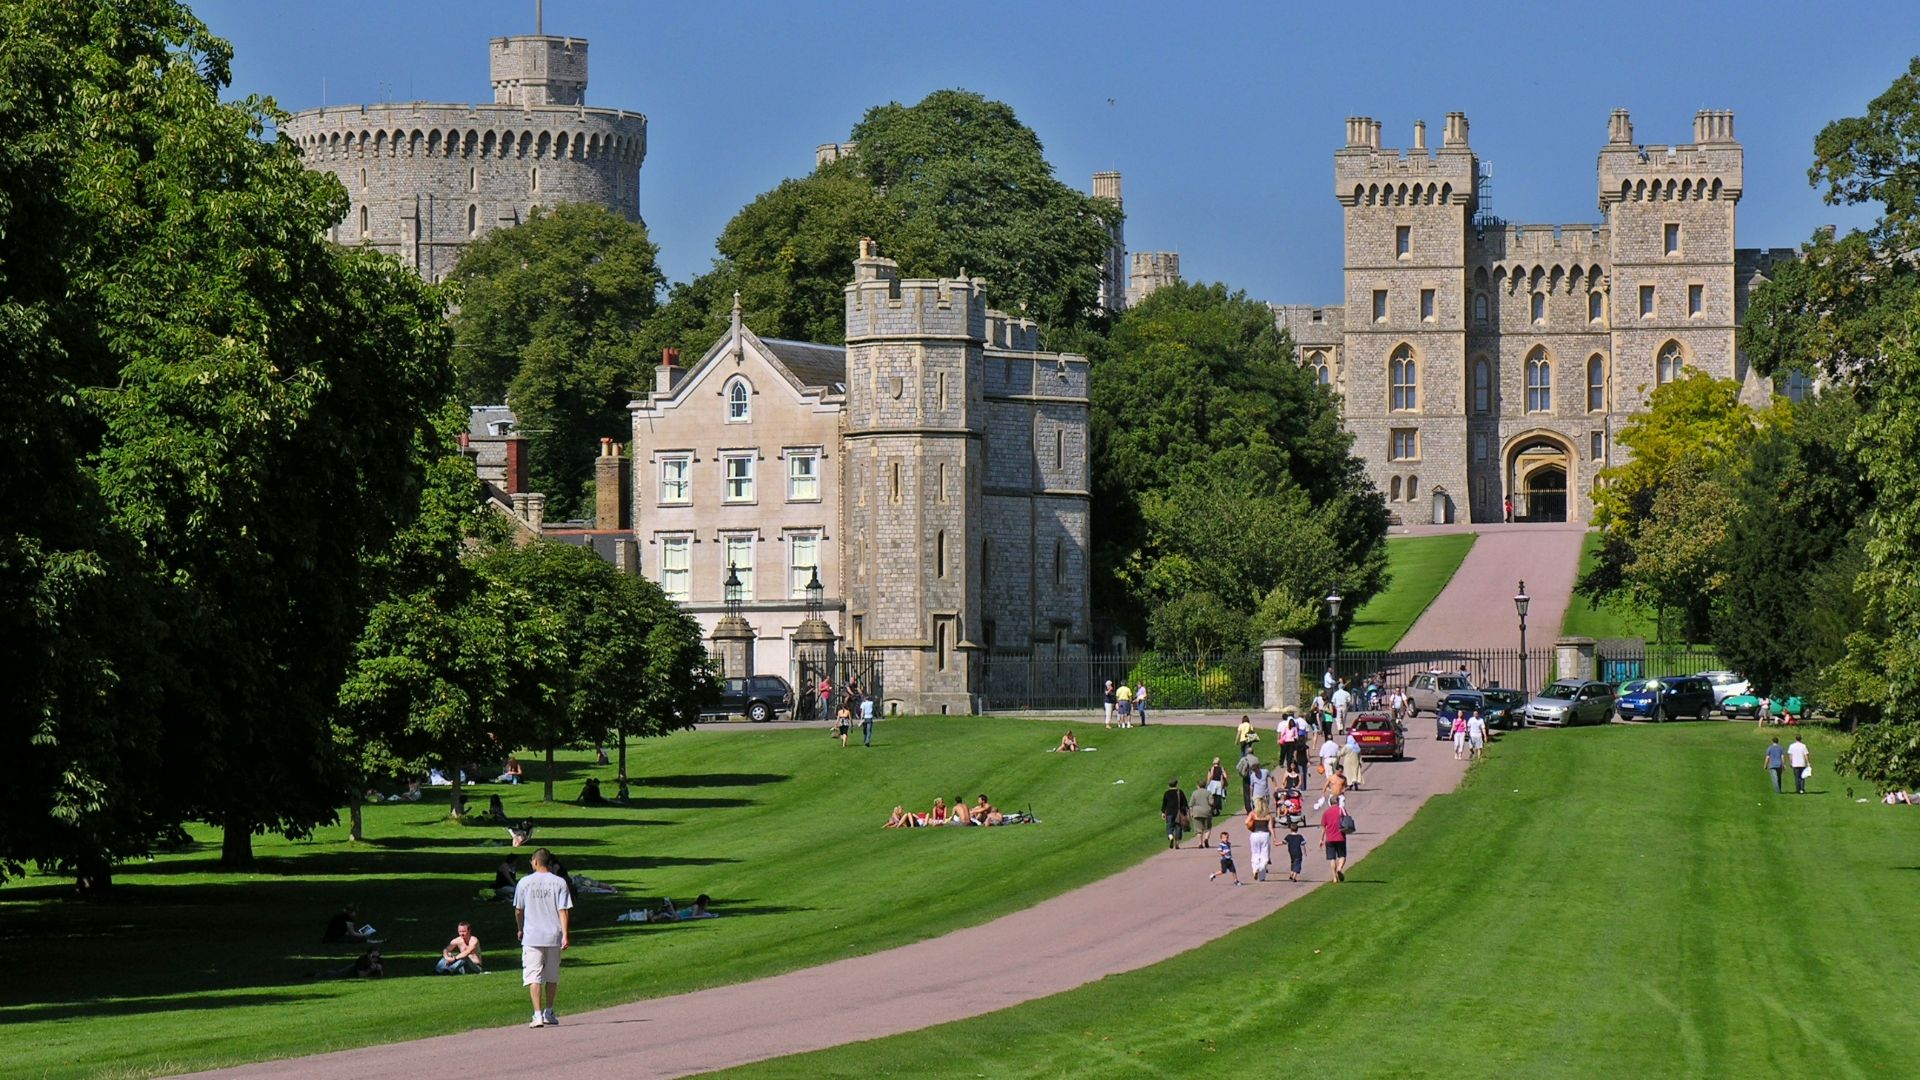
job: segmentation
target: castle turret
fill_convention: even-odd
[[[494,37],[490,52],[490,74],[496,104],[535,106],[562,105],[584,105],[588,76],[586,39],[540,35]]]
[[[1116,223],[1109,231],[1110,242],[1102,267],[1099,302],[1102,309],[1109,312],[1118,312],[1127,306],[1130,293],[1123,223]],[[1094,197],[1110,203],[1118,210],[1124,207],[1121,189],[1121,173],[1112,171],[1094,173],[1092,179]]]

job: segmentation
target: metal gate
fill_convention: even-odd
[[[857,717],[859,710],[859,697],[870,696],[875,700],[877,713],[885,696],[884,663],[882,653],[876,649],[837,652],[830,663],[822,665],[815,657],[803,656],[796,661],[795,718],[799,720],[823,720],[835,714],[842,703],[848,704]],[[829,689],[823,697],[823,681]]]

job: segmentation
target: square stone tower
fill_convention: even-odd
[[[897,263],[879,256],[872,242],[864,240],[846,296],[846,401],[842,425],[842,468],[846,470],[841,519],[846,556],[847,644],[882,652],[888,696],[919,710],[961,714],[973,711],[972,693],[981,659],[974,635],[981,622],[979,568],[968,554],[980,550],[986,522],[967,508],[980,506],[987,410],[983,400],[982,367],[987,311],[979,280],[968,279],[901,280]]]
[[[1345,419],[1377,487],[1386,492],[1399,471],[1418,475],[1401,516],[1412,523],[1430,521],[1437,505],[1443,519],[1454,517],[1467,502],[1464,390],[1467,318],[1467,243],[1476,206],[1477,160],[1469,146],[1466,116],[1449,112],[1438,152],[1428,149],[1424,121],[1415,125],[1413,146],[1405,151],[1381,148],[1381,123],[1366,117],[1348,118],[1346,144],[1335,154],[1335,193],[1345,212]]]
[[[490,74],[496,104],[529,106],[584,105],[588,80],[588,44],[585,39],[542,35],[497,37],[491,41]]]
[[[1692,144],[1640,145],[1634,143],[1632,123],[1626,110],[1612,112],[1607,140],[1598,157],[1599,202],[1609,226],[1613,384],[1625,410],[1641,409],[1651,388],[1675,375],[1674,361],[1720,378],[1747,379],[1736,352],[1735,210],[1742,191],[1743,149],[1734,139],[1732,111],[1703,110],[1696,114]]]

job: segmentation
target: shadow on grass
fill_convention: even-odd
[[[718,787],[741,787],[783,782],[793,779],[790,775],[765,773],[707,773],[703,774],[681,774],[632,778],[631,784],[655,787],[693,788]]]
[[[239,994],[210,998],[184,992],[169,996],[142,997],[55,1005],[0,1007],[0,1024],[95,1018],[175,1011],[259,1005],[280,1006],[327,998],[327,995],[308,993]]]

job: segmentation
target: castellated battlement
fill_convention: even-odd
[[[897,261],[880,256],[873,241],[862,239],[852,282],[846,288],[846,339],[848,343],[879,338],[945,338],[983,342],[987,336],[987,310],[983,296],[984,280],[965,276],[934,279],[901,279]]]
[[[1381,147],[1382,122],[1368,117],[1347,118],[1347,143],[1335,153],[1335,194],[1344,206],[1472,204],[1478,166],[1467,142],[1467,121],[1463,113],[1448,113],[1441,146],[1436,152],[1427,146],[1425,121],[1414,123],[1412,148],[1404,149]]]
[[[1608,258],[1610,238],[1606,226],[1589,223],[1559,225],[1532,224],[1526,225],[1511,224],[1479,231],[1468,237],[1468,260],[1476,262],[1496,262],[1507,259],[1534,256],[1562,259],[1566,258],[1595,260]]]
[[[588,44],[585,39],[540,35],[496,37],[490,42],[490,74],[495,103],[532,106],[584,104],[588,77]]]
[[[1017,352],[1035,352],[1039,350],[1039,335],[1037,323],[1029,319],[1014,316],[989,308],[985,314],[985,344],[987,349]]]
[[[1634,144],[1633,127],[1627,111],[1616,109],[1609,119],[1608,141],[1598,155],[1598,188],[1602,207],[1624,202],[1738,202],[1743,186],[1743,150],[1734,137],[1734,114],[1728,110],[1700,110],[1694,120],[1695,142],[1678,144]]]

